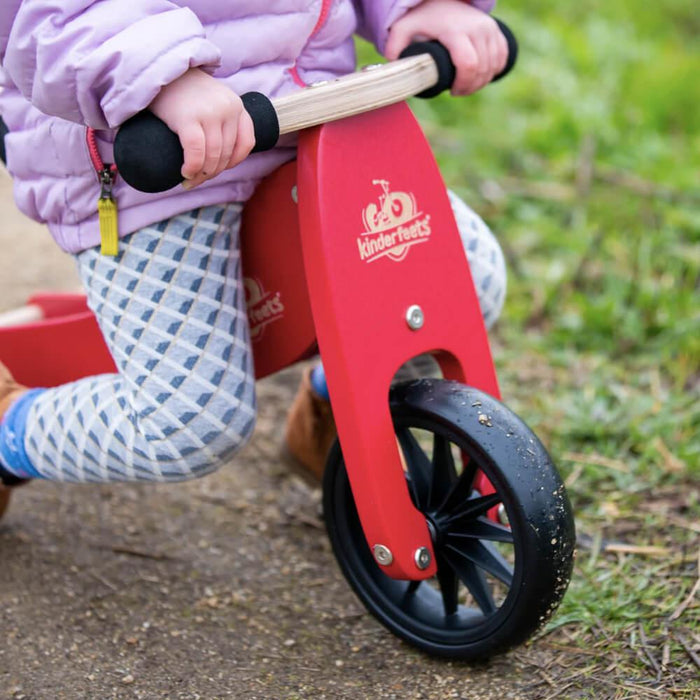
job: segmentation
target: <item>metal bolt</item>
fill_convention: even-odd
[[[298,205],[298,188],[295,184],[292,188],[291,193],[291,197],[294,203]]]
[[[406,321],[410,329],[415,331],[421,329],[424,324],[424,313],[420,306],[416,305],[411,305],[406,312]]]
[[[414,558],[416,565],[419,570],[425,570],[430,566],[431,562],[431,555],[429,550],[425,547],[419,547],[415,552]]]
[[[393,555],[391,551],[384,545],[378,544],[373,547],[373,551],[375,560],[382,566],[390,566],[393,562]]]

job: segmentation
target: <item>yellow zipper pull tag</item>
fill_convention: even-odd
[[[116,203],[112,195],[112,187],[116,176],[107,163],[104,168],[100,173],[100,180],[102,188],[100,198],[98,201],[98,209],[101,243],[101,252],[103,255],[114,256],[118,256],[118,212]]]

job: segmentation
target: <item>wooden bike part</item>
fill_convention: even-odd
[[[27,307],[36,311],[35,318],[21,318],[17,325],[0,327],[0,359],[10,370],[16,381],[26,386],[41,387],[57,386],[83,377],[116,371],[113,360],[106,346],[93,313],[87,306],[84,294],[58,293],[35,294],[28,301]]]
[[[382,570],[394,578],[423,579],[436,574],[434,555],[429,567],[421,571],[414,561],[420,547],[433,551],[426,521],[410,500],[388,406],[389,387],[395,371],[408,359],[425,352],[437,352],[446,377],[465,382],[498,397],[498,386],[481,313],[446,190],[431,151],[418,124],[404,103],[301,133],[298,183],[302,246],[310,299],[342,449],[360,520],[370,548],[382,545],[392,553],[392,562]],[[413,305],[421,308],[424,322],[420,330],[412,330],[406,316]]]
[[[299,131],[303,129],[352,116],[405,100],[436,84],[438,77],[438,69],[434,60],[428,55],[424,54],[389,63],[369,66],[360,71],[334,80],[317,83],[307,89],[271,100],[279,121],[280,135]]]
[[[311,355],[316,351],[316,341],[305,278],[299,235],[298,207],[296,201],[296,163],[289,163],[262,182],[244,210],[241,232],[241,247],[244,283],[256,377],[262,378]]]
[[[8,328],[29,323],[40,321],[44,318],[43,310],[37,304],[25,304],[27,305],[7,311],[0,314],[0,328]]]

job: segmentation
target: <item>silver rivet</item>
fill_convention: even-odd
[[[509,521],[505,507],[502,502],[498,507],[497,512],[497,516],[500,523],[504,525],[509,525]]]
[[[409,327],[413,330],[418,330],[422,328],[424,324],[424,313],[420,306],[416,305],[411,305],[406,312],[406,320]]]
[[[296,185],[295,184],[292,188],[291,193],[291,197],[294,203],[298,205],[298,189]]]
[[[415,552],[414,558],[416,566],[420,570],[425,570],[430,566],[431,562],[431,555],[429,550],[425,547],[419,547]]]
[[[373,551],[375,560],[382,566],[390,566],[393,562],[393,555],[391,551],[384,545],[378,544],[373,547]]]

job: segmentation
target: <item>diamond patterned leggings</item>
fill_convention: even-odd
[[[118,258],[103,256],[94,248],[77,255],[79,270],[92,308],[120,372],[84,379],[46,391],[34,402],[27,422],[26,449],[32,463],[46,479],[79,482],[138,481],[178,481],[214,471],[248,440],[255,422],[255,391],[242,284],[238,238],[241,204],[201,208],[137,232],[121,240]]]

